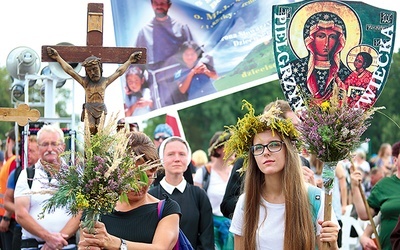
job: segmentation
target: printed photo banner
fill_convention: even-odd
[[[147,65],[136,65],[129,69],[121,79],[121,83],[125,100],[126,117],[145,115],[149,117],[166,113],[172,109],[177,110],[278,79],[277,77],[271,39],[272,35],[272,14],[271,10],[273,4],[294,2],[289,0],[271,0],[267,1],[253,0],[172,0],[170,7],[166,4],[167,0],[158,0],[152,5],[150,0],[111,0],[116,41],[116,46],[147,47]],[[158,17],[168,14],[167,20],[161,21],[155,19],[156,13]]]
[[[273,43],[276,66],[282,89],[286,98],[294,110],[298,110],[304,106],[305,98],[312,98],[318,101],[328,100],[332,93],[333,87],[336,83],[343,94],[347,95],[349,106],[367,108],[372,106],[376,101],[384,88],[389,72],[395,40],[396,20],[396,12],[378,8],[361,2],[341,1],[304,1],[296,3],[277,5],[273,5]]]

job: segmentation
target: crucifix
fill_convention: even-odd
[[[53,46],[46,45],[42,46],[42,61],[46,62],[57,61],[66,73],[82,85],[85,90],[85,100],[81,117],[81,121],[87,119],[91,134],[96,134],[98,125],[102,114],[108,114],[104,102],[105,89],[115,80],[123,74],[132,63],[142,64],[146,64],[146,48],[108,47],[103,47],[103,3],[89,3],[87,17],[87,46],[63,46],[59,45]],[[117,63],[122,64],[113,74],[108,77],[102,77],[102,63]],[[83,62],[82,64],[85,68],[86,76],[80,76],[69,64]]]

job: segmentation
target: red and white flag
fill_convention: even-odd
[[[174,136],[178,136],[184,139],[185,139],[185,136],[181,121],[179,117],[179,115],[177,111],[175,110],[176,111],[171,111],[166,114],[166,124],[167,124],[172,128],[174,135]]]

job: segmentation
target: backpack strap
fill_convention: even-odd
[[[32,184],[35,172],[35,167],[33,164],[33,166],[26,168],[27,174],[27,181],[30,189],[32,186]]]
[[[313,222],[314,224],[317,219],[319,210],[320,210],[321,202],[321,189],[318,188],[312,185],[308,185],[308,195],[310,203],[312,206],[312,213]]]
[[[187,250],[193,250],[193,248],[190,242],[185,235],[181,229],[179,228],[178,240],[177,241],[173,249],[174,250],[184,249]],[[164,199],[162,200],[160,200],[157,205],[157,209],[158,219],[161,220],[162,216],[162,214],[166,200]]]
[[[207,192],[208,187],[210,182],[210,177],[211,167],[210,165],[206,165],[202,167],[203,179],[202,185],[203,189]]]
[[[33,165],[27,168],[26,167],[27,175],[27,180],[29,188],[31,189],[34,176],[35,172],[35,165]],[[22,170],[23,170],[21,166],[18,166],[15,171],[14,180],[15,185],[16,185],[18,178]]]
[[[157,208],[158,219],[161,220],[162,216],[162,214],[164,207],[165,203],[165,199],[162,199],[164,200],[160,200],[158,203]]]
[[[14,185],[16,185],[18,178],[22,170],[22,166],[17,166],[16,170],[15,168],[14,179]]]

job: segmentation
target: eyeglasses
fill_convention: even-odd
[[[55,142],[44,142],[46,143],[38,144],[40,147],[44,147],[47,148],[49,146],[53,147],[57,147],[61,145],[61,143]]]
[[[264,153],[265,148],[267,148],[271,153],[275,152],[279,152],[282,148],[282,145],[285,143],[282,141],[272,141],[265,145],[261,144],[258,144],[251,146],[251,151],[254,156],[258,156]]]
[[[158,136],[154,137],[154,140],[159,141],[160,141],[160,139],[164,140],[170,137],[168,136]]]

